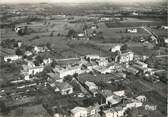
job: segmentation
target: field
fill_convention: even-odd
[[[144,19],[130,18],[126,18],[128,19],[118,23],[106,23],[107,27],[110,27],[108,28],[113,27],[132,27],[145,26],[143,25],[150,26],[154,26],[165,25],[166,24],[166,20],[162,20],[152,19]]]
[[[43,107],[42,105],[34,105],[36,106],[24,107],[20,107],[15,110],[11,111],[6,117],[10,116],[25,117],[50,117],[50,116],[47,112]]]

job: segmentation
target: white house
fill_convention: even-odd
[[[120,63],[124,62],[128,62],[133,60],[134,58],[134,53],[130,51],[129,52],[123,53],[121,53],[119,59],[120,57],[119,61]]]
[[[95,60],[96,59],[100,59],[100,56],[98,55],[86,55],[86,57],[85,55],[86,59]]]
[[[81,66],[76,66],[63,68],[59,66],[56,66],[53,70],[55,73],[56,74],[61,78],[65,78],[63,77],[70,75],[74,75],[75,73],[79,73],[78,74],[82,73]]]
[[[26,73],[22,73],[22,74],[24,78],[24,80],[30,80],[30,75],[29,74],[25,72]]]
[[[44,67],[42,66],[35,66],[37,67],[30,68],[28,71],[28,73],[34,75],[43,71],[44,69]]]
[[[84,37],[86,35],[83,33],[78,33],[77,36],[80,37]]]
[[[140,61],[137,61],[134,63],[142,67],[143,68],[147,68],[148,66],[149,65],[145,63]]]
[[[81,107],[76,107],[72,109],[71,112],[71,117],[87,117],[87,108]]]
[[[168,30],[168,26],[163,26],[165,25],[161,26],[162,29]]]
[[[22,58],[22,56],[15,55],[11,55],[9,56],[5,56],[4,59],[5,62],[7,62],[9,61],[7,60],[14,61],[18,60]]]
[[[50,85],[55,88],[55,92],[59,92],[63,95],[66,95],[74,93],[73,92],[73,88],[69,83],[65,82],[56,82]]]
[[[128,108],[132,109],[130,108],[135,108],[142,107],[143,103],[142,102],[137,100],[132,99],[130,100],[128,101],[130,102],[127,102],[125,107],[124,108],[126,111]]]
[[[22,42],[19,41],[18,44],[19,49],[22,45]]]
[[[37,53],[41,52],[45,52],[45,51],[44,47],[39,47],[35,46],[34,48],[34,52]]]
[[[112,52],[120,51],[121,47],[121,45],[117,45],[111,48],[110,49],[111,53]]]
[[[99,73],[104,74],[111,73],[113,71],[112,67],[108,67],[102,66],[103,67],[98,67],[93,69]]]
[[[31,56],[33,53],[29,51],[26,51],[24,54],[24,55],[29,56]]]
[[[142,95],[138,96],[135,98],[139,101],[144,102],[147,100],[146,96]]]
[[[138,32],[137,29],[127,29],[127,32],[132,33],[137,33]]]
[[[98,67],[97,63],[93,62],[91,63],[87,63],[83,65],[87,68],[87,69],[89,72],[92,71],[92,70],[97,68]]]
[[[133,11],[132,15],[136,16],[140,15],[138,13],[134,12]]]
[[[108,17],[102,17],[101,16],[100,21],[109,21],[111,19]]]
[[[120,117],[124,115],[125,110],[121,107],[113,107],[107,110],[103,110],[102,117]]]
[[[22,75],[23,74],[34,75],[43,71],[44,70],[44,66],[34,66],[34,64],[29,64],[25,65],[22,65],[23,70],[21,70]],[[29,63],[31,63],[30,61]]]
[[[138,70],[133,67],[130,66],[126,68],[126,71],[129,73],[131,73],[135,75],[140,71]]]
[[[16,27],[15,30],[16,34],[17,33],[22,30],[24,29],[21,27]]]
[[[164,43],[167,44],[168,44],[168,38],[164,38]]]
[[[108,60],[104,59],[100,59],[102,60],[98,60],[97,63],[99,66],[107,66],[108,64]]]
[[[114,94],[121,97],[121,96],[125,96],[125,90],[117,90],[119,91],[114,91],[113,94]]]
[[[97,87],[96,84],[93,82],[86,81],[85,84],[89,90],[98,89],[98,85]]]
[[[93,30],[97,29],[97,25],[92,25],[91,28]]]
[[[102,94],[106,101],[106,104],[112,105],[119,104],[117,103],[121,102],[121,98],[119,96],[112,94],[114,93],[110,90],[104,90],[103,89]]]
[[[47,65],[52,63],[52,61],[49,57],[48,59],[44,59],[43,62],[44,65]]]

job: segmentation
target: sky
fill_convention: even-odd
[[[0,3],[40,3],[44,2],[49,3],[54,3],[52,2],[57,3],[65,2],[68,3],[76,3],[91,2],[124,2],[122,3],[131,2],[154,2],[165,1],[163,0],[0,0]]]

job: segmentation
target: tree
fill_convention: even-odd
[[[47,48],[51,50],[52,48],[51,47],[51,43],[47,42],[46,47],[47,45]]]
[[[50,37],[53,37],[54,36],[54,32],[53,30],[50,34]]]
[[[128,50],[128,46],[129,45],[125,44],[121,47],[121,51]]]
[[[55,67],[57,64],[56,60],[55,62],[54,60],[51,64],[51,67],[54,68],[55,68]]]
[[[27,51],[32,51],[34,47],[30,45],[28,46],[26,46],[25,49]]]
[[[9,110],[10,112],[9,108],[6,107],[4,103],[5,102],[0,102],[0,110],[2,113],[3,114],[8,114]]]
[[[71,37],[75,35],[77,33],[72,29],[70,29],[68,33],[67,37]]]
[[[24,54],[24,53],[21,49],[17,49],[16,51],[16,55],[20,56]]]
[[[41,63],[43,63],[43,58],[40,56],[38,56],[36,57],[34,62],[36,66],[40,66]]]

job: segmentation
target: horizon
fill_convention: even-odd
[[[107,1],[101,0],[37,0],[39,1],[35,0],[23,0],[25,1],[19,0],[0,0],[0,3],[3,4],[17,4],[22,3],[20,4],[25,3],[94,3],[92,2],[97,3],[149,3],[149,2],[153,3],[166,2],[166,0],[124,0],[120,1],[116,0],[105,0]]]

